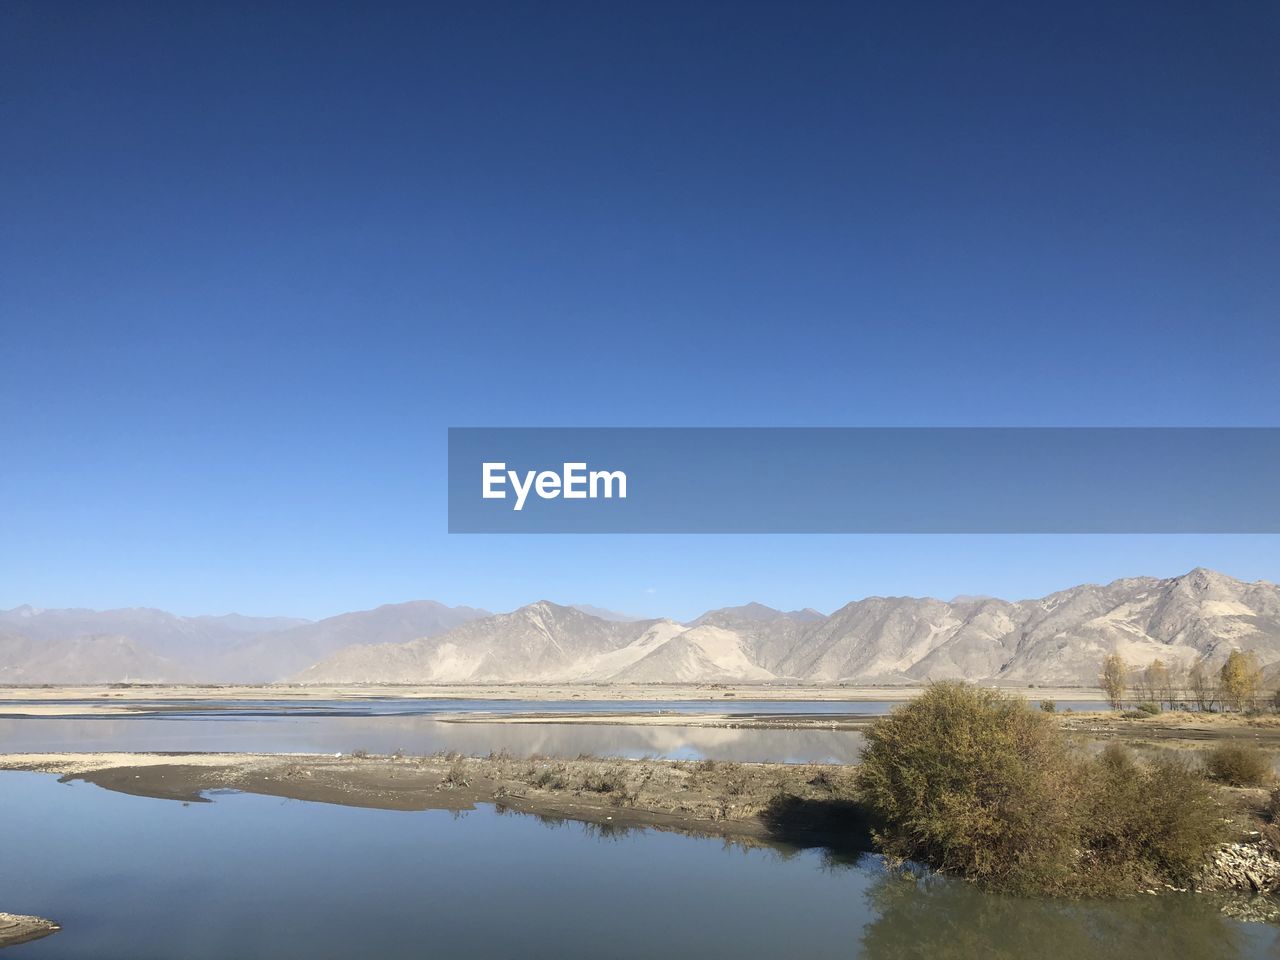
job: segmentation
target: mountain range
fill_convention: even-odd
[[[28,606],[0,612],[0,683],[92,683],[125,681],[209,681],[333,683],[608,682],[626,683],[909,682],[951,678],[1017,683],[1094,684],[1102,658],[1114,651],[1133,663],[1223,660],[1232,649],[1252,650],[1263,664],[1280,664],[1280,587],[1267,581],[1245,582],[1199,567],[1182,576],[1165,579],[1139,577],[1073,587],[1038,599],[871,597],[851,602],[828,616],[812,609],[784,612],[756,603],[712,610],[685,624],[668,618],[636,619],[585,605],[563,606],[543,600],[503,614],[424,601],[389,605],[312,622],[287,618],[181,617],[158,610],[40,610]]]

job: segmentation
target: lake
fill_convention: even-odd
[[[0,910],[49,916],[65,926],[61,933],[5,952],[16,960],[213,960],[463,957],[470,958],[869,958],[1092,958],[1176,956],[1181,960],[1274,957],[1280,948],[1276,927],[1227,920],[1207,898],[1177,895],[1103,904],[1019,900],[982,894],[969,884],[935,879],[916,883],[887,874],[874,857],[739,846],[653,830],[609,833],[571,822],[554,823],[485,806],[466,814],[382,811],[225,793],[194,804],[118,795],[84,783],[61,784],[51,775],[0,772],[0,820],[6,832],[0,866]]]

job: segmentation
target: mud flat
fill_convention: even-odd
[[[21,944],[42,938],[58,931],[61,927],[52,921],[38,917],[12,914],[0,912],[0,948]]]

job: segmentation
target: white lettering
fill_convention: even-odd
[[[505,484],[506,478],[504,473],[506,465],[504,462],[487,462],[482,464],[482,497],[486,499],[505,499],[506,495],[505,490],[498,490],[494,487]]]
[[[526,471],[508,470],[505,462],[482,462],[482,499],[507,499],[506,486],[508,482],[515,494],[513,510],[522,511],[531,492],[536,492],[540,499],[556,499],[562,496],[566,499],[611,498],[627,499],[627,478],[624,471],[588,471],[586,462],[565,462],[560,473],[554,470]]]
[[[592,471],[589,476],[590,488],[590,496],[595,499],[598,495],[597,490],[597,481],[604,480],[604,498],[613,498],[613,485],[616,480],[619,489],[618,498],[626,499],[626,474],[622,471]]]
[[[534,483],[535,471],[529,470],[526,474],[523,486],[521,485],[519,476],[516,471],[507,471],[516,494],[516,502],[514,508],[515,511],[521,511],[531,487]]]
[[[553,471],[543,471],[538,474],[536,482],[536,491],[541,499],[554,499],[560,495],[561,479],[559,475]]]
[[[586,464],[582,462],[565,462],[563,477],[563,498],[568,499],[585,499],[588,495],[586,484],[587,480],[585,473],[586,469]]]

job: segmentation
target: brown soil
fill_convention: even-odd
[[[1120,712],[1107,711],[1103,712],[1083,712],[1059,715],[1059,721],[1063,729],[1095,739],[1212,741],[1235,740],[1249,740],[1264,746],[1280,746],[1280,716],[1270,714],[1251,717],[1238,714],[1222,714],[1169,711],[1150,716],[1128,717]]]

